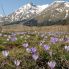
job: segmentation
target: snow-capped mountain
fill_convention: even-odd
[[[48,14],[50,17],[51,18],[52,17],[56,18],[55,17],[59,18],[60,15],[61,17],[63,16],[64,16],[64,18],[68,17],[69,11],[69,2],[61,1],[56,1],[52,3],[51,3],[48,8],[47,8],[43,11],[41,15],[44,15],[42,14],[46,15],[47,12]],[[61,13],[62,15],[62,16],[61,16]]]
[[[17,10],[11,14],[9,15],[8,16],[9,19],[10,17],[11,21],[19,21],[25,19],[31,18],[31,17],[36,15],[40,13],[46,8],[48,7],[48,3],[47,5],[40,5],[42,6],[38,5],[34,5],[33,3],[29,3],[21,7]]]
[[[62,21],[67,20],[69,20],[69,2],[63,1],[55,1],[49,5],[44,11],[42,11],[40,15],[33,19],[37,20],[37,23],[47,23],[52,21],[54,23],[55,22],[56,24],[58,20],[58,23],[60,19],[60,21],[64,20]]]
[[[18,24],[22,23],[24,24],[22,25],[37,25],[42,24],[40,25],[45,25],[50,24],[48,25],[53,24],[58,24],[65,23],[69,23],[69,2],[63,1],[54,1],[53,3],[44,5],[34,5],[33,3],[29,3],[25,5],[24,5],[14,12],[5,17],[3,17],[3,20],[5,20],[7,24],[7,20],[9,22],[15,23],[13,22],[17,23],[18,20]],[[23,21],[24,19],[25,21],[26,22]],[[20,20],[20,23],[19,22]]]

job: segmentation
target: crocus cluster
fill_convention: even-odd
[[[57,42],[58,42],[58,38],[54,37],[51,37],[50,42],[54,44]]]
[[[26,50],[27,52],[32,54],[32,58],[36,61],[38,58],[39,57],[37,53],[37,49],[34,47],[30,48],[26,48]]]
[[[46,51],[50,49],[50,46],[49,45],[45,45],[43,46]]]
[[[16,48],[17,47],[17,49],[21,48],[20,49],[22,50],[24,47],[24,51],[25,53],[26,50],[27,54],[31,55],[31,56],[34,61],[38,61],[37,60],[41,62],[42,62],[46,61],[45,63],[47,63],[48,67],[48,68],[53,69],[57,68],[58,65],[55,65],[59,63],[58,62],[60,61],[56,62],[56,59],[59,60],[55,57],[57,57],[61,56],[61,58],[65,59],[69,57],[66,57],[69,51],[69,44],[68,46],[69,40],[69,35],[68,37],[69,33],[68,34],[67,36],[63,35],[63,36],[61,35],[66,33],[60,32],[54,33],[50,32],[46,33],[40,33],[34,32],[36,33],[32,32],[16,32],[18,33],[13,33],[6,35],[8,34],[2,34],[4,33],[1,34],[0,32],[0,38],[5,38],[3,44],[1,45],[3,45],[7,44],[7,45],[6,46],[10,47],[8,46],[12,44],[11,43],[12,43],[16,44],[14,45],[17,46],[13,48],[15,48],[14,51]],[[20,52],[17,52],[20,54],[17,58],[19,57],[20,58],[20,59],[16,59],[15,58],[13,62],[17,68],[19,66],[20,67],[21,60],[20,60],[21,58],[20,57],[22,55],[22,56],[26,54],[21,54],[22,53],[23,53],[21,50]],[[9,51],[5,49],[5,50],[2,51],[2,55],[6,58],[8,58],[6,59],[10,58],[10,56]],[[21,44],[18,46],[15,45],[17,45],[16,43],[17,43],[19,39],[20,39],[19,43]],[[8,40],[5,41],[6,38]],[[10,44],[8,44],[6,43],[9,43],[10,41]],[[49,59],[47,61],[45,59]],[[19,47],[20,45],[21,45],[21,47]],[[63,54],[64,57],[62,57]],[[60,64],[62,62],[61,60]],[[12,47],[8,48],[9,49]],[[63,43],[64,41],[64,45]],[[33,41],[30,41],[31,40]],[[42,58],[42,61],[41,60]]]

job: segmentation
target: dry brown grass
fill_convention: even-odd
[[[58,25],[48,26],[38,27],[34,26],[32,27],[20,25],[16,25],[12,26],[3,26],[2,31],[8,32],[11,31],[9,32],[15,31],[13,32],[22,31],[31,31],[44,32],[59,32],[57,31],[62,32],[69,32],[69,25]]]

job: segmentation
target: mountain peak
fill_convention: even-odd
[[[53,2],[59,3],[63,3],[66,2],[62,0],[58,0]]]
[[[26,6],[30,7],[35,5],[32,3],[28,3]]]
[[[27,4],[32,6],[33,4],[34,3],[30,2]]]
[[[62,0],[58,0],[51,3],[54,4],[61,4],[67,2]]]

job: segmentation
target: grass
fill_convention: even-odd
[[[13,25],[15,26],[11,25],[9,26],[4,26],[2,27],[2,31],[11,32],[15,31],[13,32],[21,31],[26,31],[35,32],[33,31],[42,32],[51,32],[49,31],[53,32],[57,32],[55,31],[60,32],[69,32],[69,25],[56,25],[48,26],[44,26],[40,27],[34,26],[28,27],[30,26],[17,25]]]
[[[2,32],[1,31],[2,36],[0,36],[0,43],[1,41],[0,46],[0,69],[50,69],[49,65],[48,67],[48,62],[54,60],[56,62],[56,66],[53,68],[58,69],[69,69],[69,51],[65,50],[64,48],[66,45],[69,46],[69,42],[62,40],[64,41],[58,41],[54,44],[50,42],[50,38],[53,37],[57,37],[59,39],[64,38],[62,39],[67,38],[69,38],[69,33],[62,33],[62,35],[60,31],[60,33],[56,33],[56,32],[52,34],[48,34],[51,32],[47,33],[49,32],[44,33],[36,32],[29,32],[29,33],[27,32],[23,34],[17,34],[17,32],[14,33],[16,34],[15,37],[17,37],[17,40],[12,42],[13,41],[7,41],[7,39],[9,35],[11,36],[15,36],[10,33],[12,32],[6,32],[8,33]],[[36,54],[38,54],[39,57],[38,58],[36,61],[32,58],[32,54],[31,52],[29,53],[27,52],[25,47],[22,46],[23,42],[24,44],[26,41],[29,45],[28,48],[29,48],[35,47],[37,49]],[[3,56],[2,51],[5,51],[3,50],[7,50],[9,51],[9,55],[6,57]],[[43,46],[45,44],[46,44],[50,46],[50,49],[46,51]],[[20,61],[20,65],[18,66],[16,66],[14,62],[15,60],[19,60]],[[40,41],[41,42],[43,41],[42,45],[40,45]],[[48,53],[52,52],[52,56]],[[6,35],[8,36],[4,36],[5,35]]]

